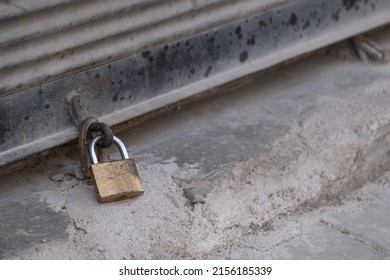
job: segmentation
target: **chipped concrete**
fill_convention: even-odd
[[[77,150],[58,152],[40,160],[32,167],[0,179],[0,209],[8,209],[10,204],[15,211],[2,212],[0,236],[9,240],[1,249],[1,258],[20,259],[173,259],[215,258],[242,259],[248,258],[299,259],[390,259],[390,249],[387,237],[390,232],[387,216],[390,199],[389,187],[390,117],[389,109],[390,101],[390,65],[366,64],[323,53],[318,54],[259,77],[256,82],[236,90],[198,102],[171,114],[141,125],[118,135],[127,145],[131,156],[135,159],[146,194],[133,200],[101,205],[97,203],[92,184],[74,170],[78,159]],[[18,233],[35,232],[38,236],[19,242]],[[22,216],[18,215],[26,205],[36,211]],[[110,158],[119,159],[119,151],[110,150]],[[51,222],[46,230],[38,229]]]

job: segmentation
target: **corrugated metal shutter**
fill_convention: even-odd
[[[122,0],[108,1],[104,0],[84,1],[56,0],[52,1],[44,0],[11,0],[0,2],[0,96],[5,95],[45,82],[57,79],[62,76],[114,61],[162,44],[177,40],[200,33],[226,23],[236,21],[275,6],[291,2],[284,0],[236,0],[232,1],[220,0],[138,0],[126,1]]]
[[[298,1],[280,0],[231,0],[169,0],[161,1],[151,0],[113,1],[9,0],[0,2],[0,167],[43,150],[68,142],[78,137],[78,125],[85,117],[94,116],[111,126],[116,125],[210,90],[325,46],[380,26],[390,22],[390,0],[302,0]]]

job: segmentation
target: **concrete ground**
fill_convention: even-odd
[[[259,77],[255,82],[239,89],[206,99],[117,135],[125,142],[131,155],[135,159],[145,190],[144,196],[131,200],[108,204],[97,204],[92,184],[79,173],[77,150],[58,151],[40,159],[32,166],[0,178],[0,258],[7,259],[390,259],[390,64],[364,63],[345,55],[349,51],[342,45],[329,51],[319,53]],[[118,151],[112,150],[109,156],[113,159],[119,158]]]

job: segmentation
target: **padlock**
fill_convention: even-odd
[[[92,182],[93,182],[99,203],[112,202],[127,199],[134,198],[143,194],[144,190],[134,160],[129,158],[126,148],[122,141],[114,135],[113,140],[119,149],[123,160],[118,160],[99,163],[95,150],[96,144],[103,139],[103,135],[99,135],[94,137],[89,146],[89,153],[91,161],[90,171]]]

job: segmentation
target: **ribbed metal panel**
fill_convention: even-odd
[[[284,4],[292,1],[284,0],[242,0],[238,1],[214,0],[138,0],[126,1],[122,0],[108,1],[104,0],[86,1],[48,1],[44,0],[24,1],[6,1],[0,4],[1,15],[0,22],[0,96],[2,96],[73,73],[123,58],[153,47],[190,36],[229,22],[233,22],[260,12],[272,6]]]
[[[27,14],[47,10],[51,8],[56,7],[70,3],[75,2],[74,0],[4,0],[0,2],[0,19],[3,20],[19,16],[23,16]]]

